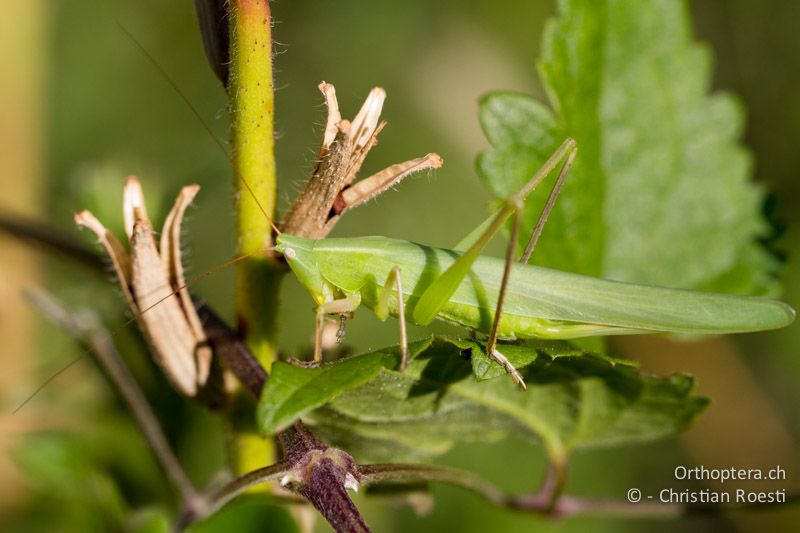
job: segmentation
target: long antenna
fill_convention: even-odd
[[[84,358],[91,351],[89,350],[75,358],[52,374],[21,402],[12,412],[12,414],[16,414],[32,400],[47,386],[58,377]]]
[[[229,260],[201,274],[195,276],[180,286],[175,289],[169,294],[161,298],[154,303],[144,309],[137,312],[133,311],[133,316],[110,332],[108,336],[112,339],[147,312],[166,300],[177,295],[181,290],[189,288],[204,278],[213,274],[231,265],[250,257],[252,253],[239,256]],[[17,413],[53,381],[81,360],[86,356],[92,354],[94,350],[91,348],[88,349],[50,375],[12,411],[13,415]]]
[[[279,235],[281,232],[266,211],[248,182],[236,169],[232,156],[228,151],[223,142],[215,134],[198,110],[191,102],[185,94],[167,72],[148,51],[124,26],[121,22],[117,21],[117,25],[123,33],[131,42],[145,57],[148,61],[163,77],[185,104],[209,135],[228,161],[235,175],[245,186],[251,196],[264,216],[269,222],[273,230]]]

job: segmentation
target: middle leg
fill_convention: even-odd
[[[375,313],[378,318],[383,321],[388,317],[389,311],[389,298],[394,287],[396,289],[397,309],[401,347],[401,359],[399,370],[401,372],[405,371],[408,363],[408,353],[404,298],[402,290],[402,281],[399,267],[395,266],[390,272],[379,296],[378,302],[375,309]]]

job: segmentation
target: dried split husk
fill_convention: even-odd
[[[430,153],[422,157],[396,164],[357,182],[353,183],[368,153],[377,142],[377,136],[386,125],[386,121],[379,121],[386,94],[381,87],[373,88],[353,121],[343,120],[340,113],[334,85],[323,82],[318,86],[325,99],[328,110],[326,125],[314,170],[304,188],[291,205],[284,218],[281,230],[289,234],[314,239],[324,238],[333,228],[343,213],[379,195],[411,174],[425,170],[438,168],[444,163],[438,154]]]
[[[128,177],[124,191],[124,222],[131,252],[87,210],[75,215],[75,223],[92,231],[109,255],[123,292],[144,336],[150,345],[155,360],[175,389],[185,396],[210,404],[219,404],[222,393],[222,370],[214,363],[213,353],[186,286],[181,259],[180,233],[182,220],[186,209],[199,190],[199,185],[190,185],[182,188],[166,220],[158,241],[146,211],[142,190],[137,177]]]

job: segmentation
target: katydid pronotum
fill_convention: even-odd
[[[794,310],[784,303],[769,299],[654,287],[607,280],[526,265],[575,156],[576,143],[568,138],[522,189],[506,201],[503,207],[456,246],[454,250],[438,249],[406,241],[377,237],[313,240],[284,234],[278,235],[275,249],[285,257],[290,267],[318,305],[314,362],[321,362],[321,333],[325,315],[353,313],[362,303],[383,320],[391,314],[399,318],[402,356],[400,370],[407,364],[406,317],[423,326],[438,318],[487,335],[487,356],[503,366],[516,382],[524,388],[523,378],[497,348],[498,339],[533,338],[566,339],[588,336],[667,332],[694,334],[716,334],[758,331],[783,327],[794,320]],[[519,263],[513,260],[523,200],[563,161],[554,187]],[[513,223],[505,260],[480,256],[484,248],[512,215]]]

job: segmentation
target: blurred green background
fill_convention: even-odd
[[[181,185],[195,181],[203,186],[186,225],[188,267],[197,275],[234,255],[231,172],[226,159],[180,98],[120,29],[121,24],[153,55],[221,139],[228,139],[226,96],[205,61],[192,2],[11,1],[13,14],[3,23],[2,128],[3,191],[0,210],[35,214],[72,233],[72,214],[83,207],[120,228],[123,177],[134,173],[141,178],[154,220],[159,221]],[[277,151],[281,201],[285,206],[310,173],[326,113],[316,85],[322,80],[335,83],[344,118],[352,118],[371,87],[379,84],[389,93],[383,116],[390,121],[361,175],[436,150],[446,161],[441,171],[412,177],[390,193],[344,217],[335,236],[383,235],[445,246],[453,244],[486,216],[488,199],[474,171],[474,156],[487,146],[477,121],[477,99],[490,90],[510,89],[542,96],[534,66],[544,22],[556,11],[553,1],[391,2],[295,1],[275,3]],[[6,414],[41,378],[81,352],[55,329],[32,316],[17,296],[21,286],[47,281],[54,292],[72,305],[98,308],[114,327],[125,320],[122,298],[112,288],[66,262],[37,254],[38,271],[21,248],[3,239],[0,286],[3,356],[0,483],[0,522],[13,530],[49,530],[57,517],[60,530],[103,530],[128,508],[170,504],[172,497],[132,426],[91,364],[79,363],[19,415]],[[647,445],[582,453],[573,457],[569,493],[622,499],[628,488],[686,487],[671,476],[675,465],[785,467],[789,480],[775,488],[800,489],[799,439],[800,325],[776,332],[678,346],[663,340],[639,339],[614,344],[615,351],[641,360],[645,370],[661,373],[687,371],[699,377],[699,391],[712,397],[712,407],[685,436]],[[800,307],[800,155],[795,137],[800,128],[800,42],[797,38],[800,4],[788,1],[743,2],[701,1],[691,5],[696,37],[712,46],[717,59],[714,87],[737,93],[750,113],[745,138],[756,159],[755,177],[773,192],[765,209],[782,231],[777,246],[787,252],[785,301]],[[709,530],[797,530],[800,510],[791,507],[676,522],[583,518],[557,522],[501,511],[457,490],[435,487],[433,511],[420,519],[407,507],[359,496],[367,520],[376,531],[528,531],[536,528],[568,531]],[[195,480],[209,482],[223,465],[225,442],[220,422],[164,391],[152,394],[182,458]],[[490,445],[461,445],[439,461],[476,471],[511,491],[533,491],[544,472],[543,454],[516,440]],[[281,345],[291,355],[307,347],[313,328],[312,301],[289,276],[284,283]],[[362,312],[349,324],[347,341],[356,352],[396,342],[396,325]],[[227,317],[233,318],[231,268],[201,281],[194,290]],[[160,379],[136,351],[131,331],[121,331],[118,342],[134,351],[129,359],[149,392],[159,390]],[[264,513],[250,510],[251,515],[267,530]],[[18,462],[34,475],[20,474]]]

